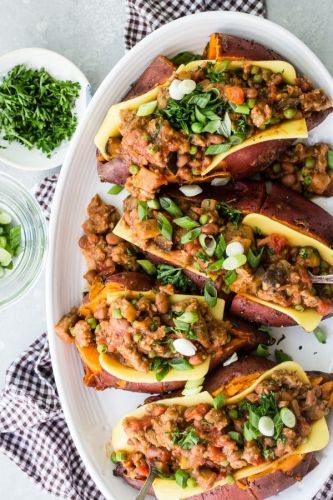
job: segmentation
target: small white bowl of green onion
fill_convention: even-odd
[[[35,199],[23,185],[7,174],[0,173],[0,310],[12,304],[29,292],[38,279],[44,266],[47,248],[47,231],[45,218],[39,205]]]
[[[0,162],[18,168],[30,170],[44,170],[59,166],[63,163],[69,144],[78,125],[83,116],[91,96],[91,89],[88,81],[82,72],[70,61],[61,55],[49,50],[37,48],[27,48],[13,51],[0,57]]]

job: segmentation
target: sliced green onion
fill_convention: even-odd
[[[214,71],[219,72],[223,72],[227,70],[230,65],[230,63],[231,61],[226,59],[226,60],[219,61],[215,64],[214,69]]]
[[[256,353],[258,356],[266,358],[267,357],[271,354],[270,353],[267,345],[262,344],[258,344],[257,348]]]
[[[99,344],[97,347],[97,351],[100,353],[106,353],[108,349],[106,344]]]
[[[226,285],[230,286],[237,278],[237,274],[235,270],[231,270],[233,271],[228,271],[224,276],[224,281]]]
[[[211,235],[206,235],[202,233],[202,234],[199,235],[199,241],[202,248],[204,249],[206,254],[210,256],[213,256],[217,245],[215,240],[213,236]]]
[[[212,120],[208,122],[203,129],[202,132],[215,133],[218,129],[221,124],[221,120]]]
[[[182,212],[178,205],[170,198],[168,197],[160,197],[159,200],[162,207],[165,210],[171,215],[175,217],[179,217],[182,216]]]
[[[245,139],[246,138],[245,134],[239,133],[234,133],[236,134],[232,134],[229,139],[231,144],[234,145],[236,145],[242,143]]]
[[[316,327],[318,328],[315,328],[314,333],[315,336],[320,343],[325,344],[327,340],[327,335],[325,331],[320,327]]]
[[[275,349],[275,358],[278,363],[281,363],[287,361],[292,361],[293,359],[293,358],[282,350]]]
[[[11,215],[4,211],[0,211],[0,224],[6,225],[11,223],[12,219]]]
[[[157,219],[159,229],[161,233],[166,239],[171,240],[172,240],[173,229],[171,224],[169,220],[161,213],[159,213]]]
[[[147,103],[141,104],[138,109],[136,114],[138,115],[136,116],[147,116],[153,114],[157,106],[157,100],[154,100]]]
[[[243,439],[240,433],[236,431],[231,431],[229,432],[228,433],[229,437],[239,444],[241,445],[243,443]]]
[[[328,166],[330,169],[333,169],[333,150],[329,150],[327,154],[327,158]]]
[[[217,302],[217,290],[212,281],[211,280],[207,280],[204,287],[204,296],[205,300],[209,306],[211,308],[215,306]]]
[[[246,114],[246,115],[250,113],[250,109],[248,105],[246,104],[239,105],[231,104],[231,106],[234,112],[242,114]]]
[[[185,245],[186,244],[191,242],[198,238],[201,233],[201,228],[199,227],[197,227],[186,233],[181,237],[181,244]]]
[[[156,209],[156,210],[160,209],[160,204],[158,200],[159,199],[153,198],[155,199],[149,200],[147,202],[147,206],[152,209]]]
[[[203,387],[204,386],[200,386],[190,389],[183,388],[182,395],[185,396],[189,396],[198,394],[202,391]]]
[[[174,223],[179,226],[185,229],[191,229],[195,228],[199,226],[198,222],[195,221],[188,216],[184,216],[184,217],[177,218],[173,220]]]
[[[206,149],[205,154],[206,155],[214,155],[223,153],[229,150],[231,146],[231,144],[229,143],[226,143],[222,144],[217,144],[211,145]]]
[[[188,370],[193,369],[193,367],[186,358],[175,358],[168,361],[169,365],[173,368],[180,371],[184,370]]]
[[[194,380],[188,380],[185,385],[185,389],[191,389],[196,388],[203,385],[205,379],[203,376],[202,378]]]
[[[283,423],[283,424],[289,428],[294,428],[296,424],[296,419],[295,415],[289,408],[285,407],[283,407],[280,411],[280,416]]]
[[[254,98],[250,98],[248,99],[247,100],[247,104],[250,109],[251,109],[255,106],[256,102],[256,99]]]
[[[117,462],[121,462],[127,458],[127,453],[124,451],[120,451],[116,452],[116,460]]]
[[[223,269],[231,271],[236,269],[240,267],[246,263],[247,259],[247,257],[243,254],[239,254],[226,258],[223,263]]]
[[[148,209],[147,202],[145,201],[138,201],[138,217],[140,221],[143,221],[147,219],[148,217]]]
[[[221,270],[223,265],[224,259],[220,259],[210,264],[209,265],[207,268],[208,271],[215,272]]]
[[[176,330],[182,331],[187,333],[188,331],[189,333],[190,325],[191,324],[181,321],[177,320],[179,319],[174,319],[174,323]]]
[[[182,488],[186,488],[188,480],[190,476],[186,471],[179,469],[175,472],[175,480],[178,485]]]
[[[196,322],[197,320],[198,322],[199,317],[198,313],[191,311],[185,311],[183,314],[177,317],[177,320],[182,322],[191,324]]]
[[[268,437],[272,437],[274,434],[274,429],[275,431],[273,419],[267,416],[261,416],[259,420],[258,425],[258,429],[261,433],[263,435]]]
[[[142,260],[137,260],[137,263],[150,275],[155,275],[157,272],[157,270],[154,264],[148,260],[144,259]]]
[[[247,256],[247,260],[251,268],[257,268],[259,265],[264,251],[264,247],[262,247],[260,251],[256,256],[251,248],[250,247]]]
[[[222,259],[224,256],[226,248],[227,245],[225,240],[223,234],[220,234],[215,251],[215,257],[218,259]]]
[[[111,195],[116,195],[121,192],[124,188],[123,186],[116,184],[115,184],[106,192]]]
[[[10,264],[12,260],[12,256],[11,255],[6,249],[2,248],[0,248],[0,264],[5,267],[6,267]]]
[[[206,118],[205,114],[202,113],[196,105],[195,110],[195,116],[198,121],[199,122],[205,124],[206,120]]]
[[[227,399],[223,392],[220,392],[213,400],[213,402],[214,408],[218,410],[218,409],[222,408],[225,404]]]

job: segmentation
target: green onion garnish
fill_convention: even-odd
[[[178,217],[182,216],[182,212],[180,208],[178,206],[171,198],[167,197],[160,197],[159,200],[162,208],[168,212],[171,216]]]
[[[116,195],[121,192],[124,188],[123,186],[116,184],[115,184],[106,192],[111,195]]]
[[[137,260],[137,263],[150,275],[155,275],[157,272],[157,270],[154,264],[148,260],[144,259],[142,260]]]

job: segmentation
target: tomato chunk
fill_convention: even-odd
[[[225,93],[228,100],[233,103],[237,105],[243,104],[245,99],[245,95],[243,90],[241,87],[235,86],[230,86],[225,89]]]

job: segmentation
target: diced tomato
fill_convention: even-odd
[[[225,94],[228,100],[233,103],[237,105],[243,104],[245,99],[245,95],[243,90],[241,87],[235,86],[230,86],[225,89]]]
[[[279,234],[273,233],[260,241],[259,246],[263,246],[265,245],[269,247],[274,253],[275,254],[279,255],[286,246],[288,243],[287,239],[283,236]]]
[[[144,478],[148,477],[149,473],[149,468],[147,464],[142,464],[138,466],[137,466],[135,471],[138,476],[140,477],[144,477]]]
[[[331,301],[329,300],[323,299],[319,301],[318,300],[318,304],[317,309],[318,313],[324,316],[331,314],[332,314],[333,310],[333,306]]]

